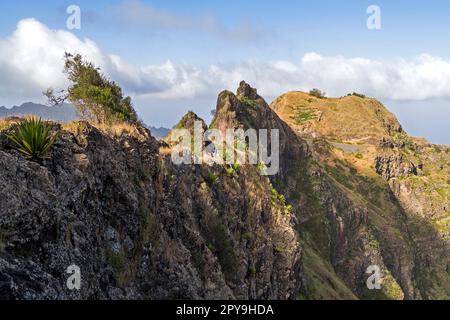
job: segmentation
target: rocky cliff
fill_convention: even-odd
[[[303,178],[294,172],[280,182],[279,189],[285,191],[289,198],[298,199],[298,210],[302,219],[299,226],[307,247],[311,246],[315,254],[332,265],[333,273],[360,298],[448,299],[450,292],[450,256],[449,237],[450,171],[449,164],[450,156],[448,147],[432,145],[422,139],[409,137],[392,114],[376,100],[359,95],[352,95],[340,98],[321,99],[301,92],[290,92],[275,100],[270,107],[302,138],[307,141],[312,153],[309,170]],[[384,278],[381,290],[367,290],[362,275],[369,264],[379,266],[383,271]],[[333,288],[319,283],[318,290],[309,290],[309,294],[317,292],[322,296],[335,292]],[[304,264],[305,270],[313,269],[306,258]],[[296,181],[302,181],[302,187],[292,187]]]
[[[283,299],[296,298],[299,292],[302,254],[297,235],[289,218],[284,215],[281,208],[272,204],[270,181],[259,175],[255,167],[242,168],[234,175],[229,175],[222,166],[174,166],[169,159],[158,154],[158,144],[145,128],[137,127],[126,127],[114,132],[100,130],[83,121],[64,126],[54,125],[60,136],[48,160],[38,163],[26,160],[10,148],[6,139],[2,139],[0,154],[0,299]],[[81,291],[70,291],[66,286],[66,268],[74,263],[81,268],[82,279]]]
[[[449,202],[449,149],[408,137],[396,120],[382,105],[369,98],[318,99],[303,93],[289,93],[279,98],[270,106],[246,83],[242,81],[236,94],[226,90],[219,94],[215,116],[210,127],[219,129],[234,128],[278,129],[280,133],[280,170],[277,175],[266,177],[259,174],[257,165],[244,165],[231,169],[225,165],[173,165],[169,154],[160,151],[160,147],[169,148],[167,144],[155,140],[147,130],[138,125],[113,128],[99,128],[85,122],[53,125],[60,136],[48,159],[38,162],[28,161],[11,148],[4,132],[0,132],[0,299],[338,299],[445,299],[450,297]],[[68,265],[79,265],[82,277],[81,290],[70,291],[66,285]],[[380,290],[369,290],[366,285],[368,266],[380,266],[383,282]],[[189,129],[197,116],[190,112],[177,127]],[[367,130],[347,125],[349,115],[354,123],[370,123]]]

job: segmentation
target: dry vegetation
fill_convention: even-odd
[[[124,134],[135,135],[138,133],[135,125],[125,122],[108,125],[99,123],[90,122],[90,124],[99,130],[108,135],[114,137],[119,137]],[[78,121],[73,121],[62,124],[62,129],[73,133],[77,133],[79,129],[82,122]]]
[[[340,98],[335,98],[319,99],[309,94],[302,92],[290,92],[282,96],[272,103],[271,108],[287,123],[299,131],[306,132],[315,132],[328,138],[332,138],[336,141],[344,141],[349,140],[362,142],[377,140],[389,134],[387,126],[398,127],[399,124],[394,115],[387,110],[384,106],[374,99],[351,96]]]
[[[163,146],[164,147],[160,147],[159,150],[160,155],[165,156],[171,155],[172,151],[171,147]]]
[[[0,131],[1,131],[20,121],[20,118],[12,117],[10,118],[0,118]]]

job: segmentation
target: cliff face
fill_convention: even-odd
[[[450,156],[448,147],[432,145],[423,140],[410,137],[404,132],[396,119],[378,101],[360,96],[350,96],[333,99],[319,99],[300,92],[290,92],[273,101],[271,107],[300,137],[309,143],[313,159],[309,167],[311,178],[302,177],[294,172],[281,182],[280,189],[287,188],[288,199],[298,197],[298,209],[303,220],[299,227],[306,241],[323,260],[329,261],[338,277],[360,298],[444,299],[450,296],[450,255],[449,236],[450,226],[448,220],[450,198],[449,181],[449,164]],[[384,279],[381,291],[367,291],[361,275],[368,264],[377,265],[383,270]],[[295,195],[299,187],[291,188],[296,181],[303,181],[303,194]],[[330,290],[319,287],[318,292],[329,294]],[[304,267],[307,272],[310,268],[306,259]],[[317,234],[324,238],[319,241]]]
[[[70,131],[59,128],[60,137],[49,159],[40,164],[26,160],[3,144],[0,153],[0,299],[175,299],[230,298],[253,299],[281,299],[294,298],[298,294],[301,251],[295,231],[280,209],[271,204],[269,180],[260,177],[255,168],[243,168],[238,177],[228,176],[223,167],[177,167],[159,155],[157,142],[142,128],[126,128],[119,135],[102,132],[86,123],[80,122],[71,125]],[[81,268],[82,286],[81,291],[69,291],[66,286],[66,268],[74,263]],[[212,174],[217,178],[207,180]]]
[[[328,121],[341,119],[341,101],[319,100],[305,94],[284,95],[270,106],[246,83],[242,82],[236,94],[225,90],[218,97],[216,114],[211,126],[223,130],[230,128],[278,129],[280,134],[280,172],[274,176],[261,176],[256,165],[244,165],[231,169],[225,165],[173,165],[169,155],[159,151],[159,147],[169,148],[168,144],[156,141],[147,130],[137,126],[101,129],[84,122],[54,125],[60,136],[48,159],[39,163],[26,160],[9,146],[4,134],[0,131],[0,299],[299,299],[354,299],[358,298],[425,299],[450,297],[448,201],[448,148],[433,146],[408,137],[397,122],[376,101],[357,101],[357,106],[365,106],[361,115],[374,114],[369,131],[358,130],[358,137],[346,141],[354,132],[352,126],[335,123],[329,128]],[[67,267],[74,264],[81,268],[81,291],[71,291],[66,287]],[[380,266],[383,281],[381,290],[368,290],[366,269],[372,265]],[[177,127],[191,129],[195,114],[189,112]],[[351,108],[356,97],[346,97],[342,108]],[[310,103],[308,110],[314,110],[314,117],[306,116],[303,106]]]

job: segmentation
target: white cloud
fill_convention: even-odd
[[[123,86],[126,91],[133,94],[159,94],[163,96],[172,92],[176,93],[181,88],[188,89],[181,96],[192,96],[189,89],[193,82],[192,77],[199,73],[191,67],[176,66],[169,61],[163,65],[155,66],[135,66],[125,61],[118,56],[108,54],[102,51],[95,42],[88,39],[81,40],[70,32],[62,30],[52,30],[35,19],[24,19],[19,22],[15,31],[12,35],[4,39],[0,38],[0,96],[5,101],[0,101],[1,104],[18,103],[28,100],[41,100],[41,92],[49,87],[60,88],[66,87],[68,83],[63,72],[64,63],[63,58],[65,52],[78,53],[101,68],[103,72]]]
[[[450,97],[450,61],[425,54],[409,60],[381,61],[362,58],[350,58],[339,56],[328,57],[313,53],[307,53],[296,62],[288,61],[260,62],[248,61],[226,65],[212,65],[206,68],[184,65],[177,65],[169,61],[161,65],[136,66],[117,56],[106,53],[100,49],[96,43],[88,39],[80,39],[68,31],[52,30],[34,19],[27,19],[19,22],[15,31],[11,36],[0,40],[0,95],[3,99],[0,104],[17,103],[41,98],[41,91],[49,87],[63,87],[67,85],[62,69],[64,52],[80,53],[89,60],[101,67],[106,74],[121,85],[127,93],[137,97],[142,101],[146,98],[159,99],[180,99],[212,97],[224,88],[233,89],[240,80],[244,79],[256,87],[263,96],[275,97],[289,90],[308,90],[315,86],[325,91],[330,95],[337,96],[356,91],[382,99],[407,100],[419,100]]]

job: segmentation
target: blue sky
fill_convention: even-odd
[[[207,119],[215,104],[215,97],[220,89],[234,89],[240,76],[254,83],[268,101],[288,90],[306,90],[312,86],[319,86],[331,95],[344,95],[346,90],[362,91],[383,101],[399,118],[410,133],[426,137],[434,142],[450,144],[449,117],[450,83],[450,46],[449,1],[370,1],[358,0],[336,1],[144,1],[55,1],[23,1],[2,0],[0,4],[0,43],[22,50],[34,51],[29,60],[43,61],[41,69],[32,68],[24,71],[18,64],[9,65],[0,58],[0,71],[7,70],[6,74],[16,82],[24,74],[45,73],[36,79],[57,78],[49,68],[61,61],[52,62],[58,51],[70,44],[90,57],[123,86],[126,92],[133,96],[138,112],[147,123],[168,126],[174,124],[188,109],[192,109]],[[15,93],[9,88],[0,91],[0,105],[18,104],[20,98],[36,100],[40,86],[55,85],[52,81],[32,82],[26,79],[27,83],[24,89]],[[73,3],[81,8],[81,30],[66,30],[66,8]],[[381,10],[381,30],[367,30],[367,6],[377,4]],[[45,48],[55,53],[41,58],[42,46],[22,48],[28,39],[19,30],[24,30],[45,42]],[[75,35],[77,42],[66,34],[60,35],[57,30]],[[18,28],[19,22],[34,17],[35,22],[22,23]],[[430,80],[430,74],[437,72],[436,80]],[[95,49],[86,39],[95,43]],[[135,71],[139,76],[130,76]],[[119,61],[111,56],[121,57]]]

